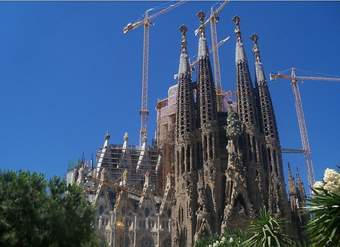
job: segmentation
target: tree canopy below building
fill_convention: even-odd
[[[48,180],[41,174],[22,171],[17,172],[11,171],[2,171],[0,174],[0,246],[66,246],[70,247],[75,246],[98,246],[99,243],[95,233],[94,222],[94,209],[86,200],[82,190],[78,185],[67,185],[64,180],[58,177],[54,177]]]

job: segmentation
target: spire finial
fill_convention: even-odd
[[[259,38],[257,34],[255,33],[253,34],[252,34],[250,38],[254,43],[255,44],[257,44],[257,42]]]
[[[199,31],[200,35],[203,36],[205,35],[205,26],[204,28],[205,13],[203,11],[199,11],[197,14],[197,18],[198,17],[200,22]]]
[[[178,75],[190,72],[190,66],[188,58],[187,49],[187,43],[186,34],[188,29],[187,28],[185,25],[181,25],[179,29],[179,30],[181,33],[181,50],[179,66],[179,70]]]
[[[186,33],[188,30],[188,29],[185,25],[181,25],[179,29],[182,35],[181,46],[182,51],[186,50],[184,51],[186,51],[187,46],[186,41]]]
[[[234,16],[233,19],[232,19],[236,26],[239,26],[240,21],[240,17],[238,16]]]
[[[205,17],[205,13],[203,11],[199,11],[197,14],[197,15],[199,19],[201,24],[205,23],[204,22]]]
[[[108,128],[105,135],[105,139],[104,137],[105,141],[106,139],[110,139],[110,134]]]
[[[125,132],[123,137],[124,141],[128,141],[128,132]]]
[[[234,16],[233,19],[232,19],[235,25],[235,29],[234,31],[238,39],[238,41],[241,37],[240,24],[240,17],[238,16]]]
[[[260,62],[260,51],[258,45],[258,40],[259,38],[257,34],[255,32],[253,35],[252,34],[250,38],[253,42],[253,51],[255,56],[256,62]]]

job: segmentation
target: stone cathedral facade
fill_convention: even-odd
[[[306,197],[301,179],[298,174],[296,183],[289,168],[289,198],[286,192],[279,136],[272,102],[261,59],[257,34],[252,35],[255,76],[253,84],[241,33],[239,16],[234,17],[236,44],[235,56],[236,76],[236,101],[226,101],[224,96],[215,87],[204,24],[205,18],[204,13],[200,11],[199,16],[197,67],[194,72],[189,61],[189,53],[187,45],[187,26],[180,26],[181,39],[178,78],[176,84],[169,88],[168,97],[157,102],[157,123],[155,140],[150,146],[145,142],[140,146],[129,145],[127,133],[122,144],[109,144],[110,134],[106,134],[103,146],[97,153],[97,162],[91,167],[82,161],[67,173],[68,183],[77,183],[85,188],[89,201],[93,203],[97,209],[96,218],[96,227],[100,236],[111,247],[131,246],[136,247],[189,247],[194,246],[195,241],[206,236],[222,233],[229,229],[245,229],[258,214],[261,209],[265,208],[275,215],[288,220],[291,233],[298,237],[303,237],[302,225],[306,223],[306,218],[299,209],[303,205]]]
[[[249,66],[241,34],[239,17],[234,17],[236,44],[235,58],[236,74],[236,102],[228,102],[225,107],[217,107],[218,102],[224,102],[217,98],[213,76],[204,26],[204,13],[198,13],[200,21],[198,44],[198,64],[195,77],[190,67],[186,36],[187,27],[181,26],[181,46],[177,86],[170,89],[168,99],[158,103],[158,119],[157,142],[163,158],[163,167],[165,171],[173,174],[174,199],[172,209],[172,229],[171,234],[173,246],[192,246],[196,240],[206,235],[219,234],[228,229],[245,228],[249,223],[259,212],[264,207],[277,216],[291,219],[291,213],[285,187],[280,143],[274,111],[262,64],[258,42],[258,37],[255,33],[251,38],[253,45],[253,52],[255,63],[255,87],[252,82],[249,70]],[[169,103],[174,94],[170,92],[176,90],[176,103]]]

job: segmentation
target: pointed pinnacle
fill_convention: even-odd
[[[200,25],[198,29],[200,36],[204,36],[205,34],[205,25],[204,27],[205,13],[203,11],[199,11],[197,14],[198,17],[200,22]]]
[[[181,25],[179,29],[183,36],[184,35],[185,36],[188,29],[185,25]]]
[[[185,50],[186,50],[186,33],[188,30],[188,29],[185,25],[181,25],[179,29],[182,35],[181,46],[182,51]]]
[[[258,40],[259,38],[257,34],[255,32],[253,35],[252,34],[250,38],[253,42],[253,49],[252,49],[253,51],[257,62],[260,62],[260,51],[258,45]]]
[[[203,11],[199,11],[197,14],[197,15],[199,19],[201,24],[205,23],[204,22],[205,17],[205,13]]]
[[[255,33],[251,35],[250,39],[251,39],[256,45],[259,38],[257,34]]]
[[[236,26],[239,26],[240,22],[240,17],[238,16],[234,16],[232,20]]]
[[[233,21],[235,25],[235,29],[234,31],[236,35],[238,41],[240,41],[241,37],[240,24],[240,17],[238,16],[234,16],[232,20]]]
[[[123,137],[124,141],[127,141],[128,139],[128,132],[125,132]]]

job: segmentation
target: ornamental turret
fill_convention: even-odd
[[[237,110],[241,121],[245,126],[246,131],[255,133],[258,127],[257,120],[256,108],[255,104],[254,89],[251,80],[247,59],[245,52],[241,35],[240,24],[240,19],[237,15],[232,19],[235,25],[236,43],[235,59],[236,67],[236,72],[237,94]]]
[[[259,39],[257,34],[252,34],[251,39],[253,42],[253,51],[255,58],[255,64],[256,86],[258,93],[259,104],[260,110],[260,114],[259,118],[261,123],[260,124],[266,139],[266,142],[272,142],[274,145],[279,146],[279,138],[278,133],[274,111],[271,97],[267,83],[264,70],[263,65],[261,61],[260,52],[258,44],[258,39]]]
[[[197,14],[200,20],[199,34],[198,53],[198,58],[197,82],[199,89],[200,117],[201,128],[205,128],[207,124],[208,125],[217,120],[217,115],[216,94],[215,87],[212,74],[212,70],[210,61],[208,48],[205,33],[204,20],[205,16],[204,12],[200,12]]]
[[[199,111],[201,136],[204,177],[207,195],[208,199],[207,202],[213,203],[207,207],[213,209],[212,215],[214,217],[212,221],[216,224],[210,228],[215,232],[219,232],[219,227],[218,226],[221,221],[222,213],[223,195],[221,162],[220,161],[219,137],[217,115],[216,92],[212,74],[212,71],[205,32],[205,27],[204,23],[205,15],[202,11],[197,14],[200,22],[199,30],[198,57],[197,84],[198,86]]]
[[[253,42],[253,51],[255,60],[256,83],[259,114],[258,118],[260,121],[265,140],[265,145],[266,151],[262,153],[265,154],[262,158],[265,164],[264,168],[267,175],[270,178],[268,182],[269,196],[268,207],[269,205],[269,210],[278,214],[288,214],[288,205],[286,199],[286,194],[283,171],[281,149],[273,106],[262,63],[260,55],[260,51],[258,43],[258,35],[254,34],[250,37]]]
[[[181,49],[178,76],[177,106],[176,113],[175,160],[175,192],[176,202],[172,211],[172,242],[176,246],[192,246],[195,232],[197,192],[196,188],[197,180],[196,172],[198,155],[197,150],[197,145],[194,102],[193,84],[192,82],[191,71],[187,49],[186,32],[188,31],[186,26],[180,26],[181,36]]]
[[[193,88],[189,58],[187,50],[187,44],[186,37],[187,27],[183,25],[180,29],[182,34],[181,47],[180,59],[179,63],[178,80],[177,105],[176,133],[177,142],[182,142],[193,132],[195,127],[194,120],[194,107]]]

